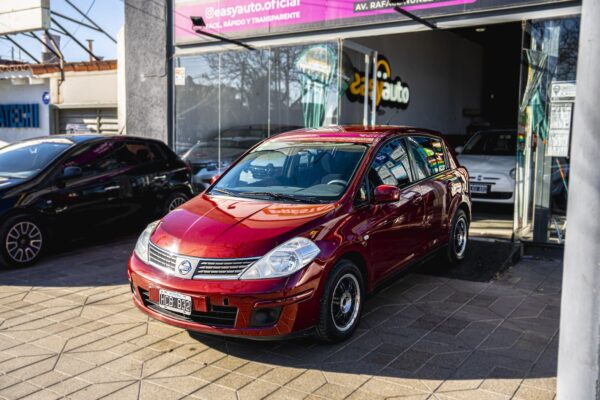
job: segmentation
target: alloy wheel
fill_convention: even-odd
[[[185,203],[188,200],[182,196],[178,196],[174,198],[173,198],[169,204],[167,210],[169,212],[173,211],[174,210]]]
[[[353,327],[358,317],[361,305],[361,298],[360,287],[357,278],[352,274],[349,273],[342,276],[338,281],[334,289],[331,305],[331,313],[335,327],[342,332],[347,331]]]
[[[5,245],[8,255],[15,261],[21,263],[28,263],[35,259],[40,253],[42,249],[43,241],[42,233],[39,227],[32,222],[26,221],[22,221],[11,227],[6,236]]]
[[[466,220],[464,217],[460,217],[456,223],[454,230],[453,236],[455,253],[457,257],[461,258],[464,254],[466,250],[467,246],[468,238],[468,229]]]

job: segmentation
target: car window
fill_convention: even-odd
[[[116,151],[116,157],[124,163],[124,165],[133,166],[141,164],[156,162],[160,157],[155,148],[152,148],[148,143],[140,141],[135,141],[133,142],[125,142],[124,146],[118,147]]]
[[[432,175],[434,175],[447,169],[447,165],[443,142],[439,139],[422,136],[408,137],[408,142],[409,150],[414,161],[415,169],[415,176],[417,180],[424,179]]]
[[[151,156],[145,154],[144,147],[140,147],[135,143],[119,141],[105,141],[86,147],[72,156],[64,162],[63,168],[75,166],[81,168],[83,176],[89,176],[127,167],[133,167],[139,165],[142,159],[146,159]]]
[[[315,202],[327,202],[339,199],[345,192],[365,152],[367,147],[361,144],[347,143],[281,142],[275,141],[262,144],[243,158],[221,178],[210,193],[218,195],[226,194],[242,197],[254,197]]]
[[[517,140],[515,131],[484,131],[476,134],[466,144],[462,152],[463,155],[486,155],[509,156],[514,156],[517,150],[516,147]]]
[[[74,144],[70,140],[58,139],[48,139],[32,140],[13,144],[0,149],[0,177],[27,179],[41,171],[68,149]]]
[[[372,189],[383,184],[396,186],[400,188],[407,186],[411,181],[411,173],[410,162],[404,140],[399,138],[391,141],[386,144],[380,149],[371,165],[368,176]]]
[[[355,198],[354,203],[356,206],[360,206],[366,204],[368,204],[370,199],[369,192],[369,184],[367,179],[363,179],[358,189],[358,191]]]

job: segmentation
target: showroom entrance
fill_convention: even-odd
[[[175,59],[175,133],[173,142],[178,152],[185,155],[193,166],[199,185],[205,185],[246,150],[263,139],[288,130],[342,124],[375,125],[407,125],[442,131],[452,146],[465,153],[458,156],[471,171],[473,198],[477,200],[473,228],[475,235],[542,243],[562,243],[566,230],[565,210],[568,193],[568,131],[563,120],[569,119],[574,94],[579,16],[561,16],[501,23],[492,20],[464,27],[377,35],[367,29],[343,35],[312,35],[269,41],[255,46],[253,50],[220,46],[186,45],[180,49]],[[556,82],[562,83],[560,96],[552,96]],[[556,126],[558,117],[564,126]]]

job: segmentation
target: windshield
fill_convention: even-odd
[[[462,153],[465,155],[484,155],[507,156],[516,156],[516,132],[512,131],[484,131],[476,134],[467,142]]]
[[[63,152],[74,144],[68,139],[41,139],[13,144],[0,149],[0,176],[4,177],[13,178],[26,179],[35,175],[46,167]]]
[[[239,197],[267,199],[286,202],[320,203],[338,200],[345,192],[368,146],[350,143],[266,142],[247,155],[222,177],[210,191],[210,195],[226,195]]]

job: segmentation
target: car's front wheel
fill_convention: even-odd
[[[2,243],[0,250],[0,261],[2,266],[13,267],[23,267],[31,265],[38,261],[42,255],[46,247],[46,240],[43,225],[35,218],[28,215],[18,215],[9,218],[0,225],[0,236]]]
[[[316,333],[319,338],[325,341],[332,342],[342,341],[350,337],[358,326],[364,299],[364,285],[361,272],[355,264],[348,260],[341,260],[333,269],[328,277],[320,304],[320,310],[319,321],[316,329]]]

